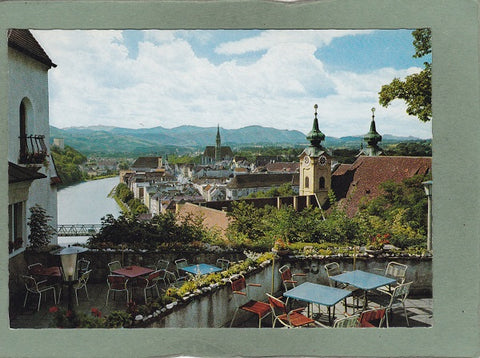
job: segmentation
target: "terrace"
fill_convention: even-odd
[[[177,257],[187,257],[188,261],[195,264],[202,262],[215,263],[218,257],[227,257],[232,263],[230,271],[217,275],[217,283],[213,279],[202,285],[197,275],[191,282],[196,282],[191,291],[185,290],[184,295],[168,303],[157,299],[156,293],[146,296],[149,302],[156,301],[152,311],[147,311],[141,289],[130,287],[134,294],[136,305],[136,311],[132,316],[131,328],[175,328],[194,327],[225,328],[229,326],[237,305],[232,294],[229,278],[234,277],[231,268],[239,267],[247,282],[261,283],[261,287],[255,287],[251,298],[268,303],[266,293],[274,292],[274,297],[281,297],[285,290],[282,285],[279,268],[287,263],[293,273],[301,273],[306,276],[298,278],[298,284],[309,282],[328,287],[330,282],[323,265],[333,262],[338,262],[342,271],[360,270],[379,274],[391,260],[407,265],[406,282],[414,281],[405,303],[410,327],[430,327],[433,323],[433,305],[431,285],[431,257],[425,257],[409,255],[398,256],[359,254],[354,257],[347,255],[297,255],[276,256],[274,261],[272,253],[261,255],[247,253],[250,257],[241,252],[218,253],[214,252],[177,252],[162,255],[161,258],[171,261],[169,270],[176,270],[172,264]],[[103,318],[115,312],[128,310],[124,293],[117,293],[115,298],[111,295],[107,306],[105,301],[108,289],[106,279],[108,272],[107,263],[118,259],[126,266],[139,265],[146,267],[154,264],[159,257],[158,253],[121,252],[102,250],[92,250],[79,255],[91,261],[93,270],[88,285],[89,301],[83,289],[78,291],[79,305],[77,306],[73,296],[73,306],[75,311],[91,316],[93,308],[101,312]],[[10,328],[43,328],[52,327],[54,314],[48,311],[54,304],[51,292],[47,292],[37,313],[37,298],[29,298],[24,309],[23,304],[23,290],[13,302],[18,302],[11,311]],[[239,311],[232,327],[249,328],[258,327],[258,318],[253,314]],[[29,264],[36,260],[49,266],[58,264],[58,257],[46,253],[40,254],[26,253],[24,259]],[[330,325],[326,306],[312,305],[311,316],[324,325]],[[402,308],[395,310],[390,318],[389,327],[406,327],[407,323]],[[337,319],[344,316],[343,300],[334,305]],[[61,300],[57,307],[66,309],[68,301],[67,291],[64,287]],[[272,321],[269,316],[262,320],[262,328],[272,328]],[[377,294],[371,294],[369,298],[370,306],[378,307]],[[168,289],[175,286],[160,284],[160,296],[164,297]],[[307,306],[305,302],[293,300],[293,307]],[[347,306],[347,313],[352,314],[354,309]],[[276,328],[282,327],[277,323]]]

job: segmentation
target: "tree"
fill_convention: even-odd
[[[46,210],[36,203],[34,206],[29,209],[31,214],[27,224],[30,228],[30,233],[28,237],[30,244],[31,248],[38,249],[47,246],[50,242],[52,238],[56,231],[52,226],[48,224],[52,217],[46,214]]]
[[[432,112],[431,97],[432,93],[431,82],[431,63],[424,61],[424,68],[421,72],[407,76],[403,82],[398,78],[394,78],[390,84],[382,86],[379,95],[379,102],[383,107],[388,107],[391,102],[396,99],[401,99],[405,101],[407,105],[406,114],[417,116],[421,121],[426,122],[431,120],[432,116]],[[413,58],[419,58],[431,53],[431,30],[427,28],[419,29],[412,32],[414,39],[413,44],[416,50]]]

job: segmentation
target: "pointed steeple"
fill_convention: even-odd
[[[221,139],[219,131],[219,124],[217,124],[216,144],[215,151],[215,161],[218,162],[221,160]]]
[[[368,146],[373,147],[377,147],[378,142],[382,141],[382,137],[376,130],[375,119],[374,121],[375,116],[374,115],[375,109],[374,107],[371,109],[372,113],[372,118],[370,126],[370,131],[364,136],[364,140],[368,143]]]
[[[317,110],[318,106],[316,103],[314,106],[314,113],[315,117],[314,118],[312,130],[309,132],[306,138],[311,142],[311,146],[319,148],[321,146],[320,143],[325,139],[325,135],[320,131],[318,123],[317,114]]]

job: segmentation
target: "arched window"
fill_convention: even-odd
[[[309,188],[309,177],[307,176],[306,178],[305,176],[305,180],[304,184],[305,188]]]
[[[324,189],[325,187],[325,179],[324,177],[320,177],[319,182],[319,187],[320,189]]]

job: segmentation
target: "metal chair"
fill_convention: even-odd
[[[160,295],[159,290],[157,285],[158,281],[161,271],[166,271],[164,270],[158,270],[151,273],[146,277],[139,277],[137,286],[142,289],[143,289],[144,292],[145,304],[147,303],[147,290],[155,288],[157,292],[157,296],[160,297]]]
[[[355,328],[360,327],[359,315],[356,314],[351,316],[340,318],[339,318],[334,321],[333,328]]]
[[[80,277],[86,272],[89,270],[90,261],[83,258],[80,258],[77,263],[78,277]]]
[[[183,271],[182,272],[182,268],[189,266],[188,262],[186,259],[182,258],[183,259],[179,259],[175,260],[175,264],[176,268],[177,279],[183,279],[183,280],[187,279],[188,275]]]
[[[230,327],[232,327],[236,316],[239,309],[252,313],[256,314],[258,316],[259,328],[261,328],[262,319],[271,313],[271,309],[269,304],[260,301],[254,300],[249,298],[249,287],[261,287],[261,284],[250,283],[247,285],[246,281],[243,275],[239,275],[234,279],[230,280],[233,296],[237,306],[232,319],[230,323]],[[245,299],[249,301],[245,302]]]
[[[394,288],[399,285],[404,283],[406,278],[406,272],[409,266],[392,261],[387,264],[384,274],[384,276],[396,279],[397,280],[397,284],[379,287],[377,290],[383,293],[391,294]]]
[[[281,267],[280,266],[279,270],[284,288],[286,292],[287,291],[295,287],[295,286],[298,282],[295,278],[296,276],[301,277],[306,277],[306,273],[296,273],[292,274],[290,267],[291,266],[285,265]]]
[[[274,329],[277,321],[287,328],[295,328],[305,326],[313,323],[317,325],[316,321],[300,313],[305,308],[300,308],[288,311],[286,304],[278,298],[266,293],[271,309],[272,314],[274,318],[272,325]]]
[[[379,308],[378,308],[366,310],[360,313],[359,321],[360,323],[360,327],[381,327],[385,319],[386,310],[382,307],[381,307]],[[377,326],[373,323],[371,322],[375,322],[377,321],[379,322]]]
[[[54,301],[56,304],[56,291],[54,286],[47,283],[48,280],[38,281],[32,276],[21,275],[24,282],[26,290],[26,293],[24,301],[24,306],[25,308],[29,293],[35,294],[39,295],[37,306],[37,312],[40,308],[41,300],[42,293],[51,290],[53,291]]]
[[[87,283],[89,279],[90,274],[93,270],[88,270],[81,275],[77,283],[73,284],[73,287],[75,294],[77,305],[79,305],[78,298],[78,290],[84,288],[86,293],[87,299],[89,301],[89,297],[87,287]]]
[[[160,270],[167,270],[169,265],[169,261],[161,259],[160,259],[156,262],[155,267],[155,271]]]
[[[385,295],[381,295],[381,297],[387,297],[387,300],[380,299],[379,304],[383,307],[385,307],[386,315],[387,328],[389,327],[389,323],[390,317],[388,317],[392,315],[393,309],[400,307],[403,307],[403,309],[407,324],[409,326],[408,316],[406,311],[405,302],[408,296],[410,288],[412,282],[407,282],[409,283],[404,283],[396,286],[391,294],[387,293]],[[388,301],[387,305],[385,303]]]
[[[222,258],[218,258],[216,262],[216,266],[222,269],[223,270],[228,270],[228,269],[230,265],[230,261],[226,259]]]
[[[165,270],[164,275],[163,281],[164,281],[166,286],[174,287],[178,288],[180,287],[184,284],[185,280],[185,276],[179,277],[177,277],[175,273],[167,270]]]
[[[129,296],[128,287],[127,289],[128,278],[124,276],[118,275],[108,275],[107,278],[108,289],[106,297],[106,305],[108,305],[108,303],[109,295],[110,291],[117,292],[126,292],[126,301],[128,305]]]
[[[112,272],[118,269],[121,269],[122,267],[121,263],[118,261],[115,261],[108,263],[110,274],[114,273]]]

